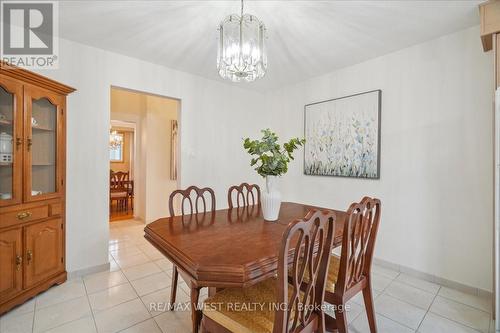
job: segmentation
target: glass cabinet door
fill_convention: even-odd
[[[61,181],[61,167],[62,161],[59,153],[62,137],[61,128],[63,100],[59,95],[34,87],[28,86],[25,89],[25,97],[27,100],[27,112],[25,113],[26,155],[25,170],[26,174],[25,195],[28,201],[32,200],[45,199],[60,195]]]
[[[6,77],[0,74],[0,206],[5,206],[19,203],[22,199],[22,139],[23,135],[22,130],[22,98],[23,92],[22,83]]]

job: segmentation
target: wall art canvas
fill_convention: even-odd
[[[306,140],[304,152],[304,174],[311,175],[350,177],[374,179],[380,179],[380,129],[381,107],[381,90],[376,90],[363,93],[305,105],[305,136]]]

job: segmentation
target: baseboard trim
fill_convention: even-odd
[[[397,264],[378,258],[374,258],[373,261],[377,265],[403,273],[426,281],[439,284],[443,286],[463,292],[469,294],[477,296],[486,297],[493,297],[493,292],[479,288],[470,286],[464,284],[427,273],[402,265]]]
[[[91,274],[105,271],[109,271],[110,267],[110,263],[108,261],[108,263],[85,268],[83,269],[68,272],[68,279],[71,279],[80,277]]]

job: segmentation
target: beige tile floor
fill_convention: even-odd
[[[190,311],[166,311],[162,308],[150,308],[150,304],[169,302],[172,264],[143,238],[143,224],[133,221],[113,223],[110,230],[109,257],[111,265],[110,271],[90,275],[70,280],[60,286],[54,287],[24,304],[14,309],[0,318],[0,333],[40,332],[83,333],[100,332],[177,333],[190,332]],[[375,266],[373,272],[375,304],[379,333],[392,333],[418,332],[423,333],[453,333],[494,332],[491,317],[490,300],[466,294],[381,267]],[[351,332],[360,333],[369,332],[362,296],[358,295],[351,301],[348,316]],[[181,281],[178,292],[178,302],[189,301],[188,286]],[[203,289],[201,300],[205,299],[207,291]]]

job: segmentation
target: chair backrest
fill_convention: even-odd
[[[335,285],[335,294],[341,295],[361,282],[370,275],[376,238],[380,220],[381,204],[380,200],[375,198],[364,197],[360,203],[354,203],[349,207],[344,227],[341,252],[340,265],[337,282]]]
[[[261,196],[260,189],[259,185],[253,184],[243,183],[238,186],[231,186],[228,190],[228,205],[230,210],[234,207],[246,207],[252,205],[259,205]],[[235,199],[235,204],[233,203],[233,199]]]
[[[128,189],[129,177],[129,172],[124,172],[118,171],[120,172],[115,172],[111,171],[110,176],[110,189],[113,191],[123,191]]]
[[[312,210],[302,219],[295,220],[290,223],[284,233],[278,260],[278,286],[277,309],[275,309],[275,318],[273,333],[296,332],[310,325],[322,325],[318,331],[323,332],[325,328],[323,305],[326,280],[334,232],[335,213],[327,210],[322,211]],[[291,270],[289,270],[290,254],[290,249],[294,249]],[[301,286],[307,282],[306,290],[301,292]]]
[[[186,214],[194,214],[207,212],[207,204],[206,200],[205,195],[209,198],[211,202],[210,211],[215,211],[216,207],[215,193],[212,189],[207,187],[203,188],[199,188],[195,186],[191,186],[184,190],[176,190],[171,193],[169,199],[169,210],[170,216],[175,216],[174,204],[174,200],[177,195],[179,195],[182,197],[181,204],[181,209],[182,215],[186,215],[185,204],[187,201],[189,204],[189,210]],[[199,208],[201,202],[203,210]]]

